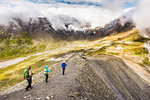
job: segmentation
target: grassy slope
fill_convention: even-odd
[[[32,40],[30,35],[25,33],[20,34],[16,35],[9,35],[7,34],[6,36],[6,33],[2,33],[4,34],[0,34],[0,60],[3,59],[3,60],[6,59],[15,58],[21,56],[25,56],[23,55],[34,53],[32,52],[43,51],[45,49],[45,45],[41,43],[37,42],[36,42]]]
[[[133,61],[141,65],[146,67],[146,66],[150,65],[150,63],[147,56],[148,55],[148,51],[147,50],[144,46],[144,42],[145,44],[148,40],[148,39],[141,37],[138,33],[140,32],[137,30],[131,30],[131,31],[123,33],[117,35],[113,35],[105,38],[106,39],[102,39],[105,40],[101,42],[98,44],[101,45],[103,44],[103,42],[106,44],[106,43],[108,44],[107,45],[103,46],[99,49],[93,52],[89,53],[89,55],[102,54],[107,54],[114,55],[122,57],[124,57]],[[108,43],[106,42],[110,41],[108,42],[110,43]]]
[[[108,36],[104,38],[99,39],[94,41],[88,41],[84,40],[80,41],[72,41],[68,43],[69,42],[61,41],[55,42],[52,40],[41,40],[41,45],[44,45],[44,48],[40,48],[36,42],[34,41],[31,42],[33,43],[29,46],[28,50],[33,49],[30,47],[34,47],[36,48],[35,51],[50,50],[51,50],[51,53],[47,53],[40,55],[36,56],[32,56],[29,58],[17,64],[6,67],[7,68],[0,69],[0,91],[1,91],[18,83],[22,81],[23,81],[23,72],[25,68],[29,65],[31,65],[34,73],[35,74],[43,70],[43,67],[46,65],[52,65],[57,62],[50,61],[52,60],[50,59],[57,55],[66,53],[72,51],[80,50],[83,49],[90,53],[88,55],[90,56],[98,54],[108,54],[123,57],[125,57],[144,66],[148,65],[150,64],[148,58],[147,59],[148,52],[144,47],[144,43],[147,42],[147,39],[143,38],[139,35],[138,34],[138,30],[135,29],[128,32],[126,32],[115,35]],[[23,50],[22,52],[24,53],[23,55],[27,54],[28,53],[35,53],[33,52],[26,52],[25,54]],[[21,53],[18,55],[22,56]],[[23,43],[22,46],[24,45]]]
[[[46,65],[50,65],[51,66],[56,63],[57,63],[57,61],[55,62],[56,61],[51,61],[55,56],[60,54],[64,54],[71,51],[76,51],[81,49],[79,46],[79,48],[75,46],[66,45],[65,41],[63,44],[63,42],[59,44],[57,42],[57,46],[61,45],[62,46],[56,49],[50,49],[52,50],[48,53],[46,53],[36,56],[38,55],[32,56],[30,57],[21,62],[17,63],[17,64],[6,67],[7,68],[0,69],[0,77],[1,75],[0,80],[0,91],[2,91],[22,81],[23,81],[23,72],[25,68],[28,68],[26,67],[30,65],[32,66],[32,70],[34,74],[36,74],[43,70],[44,69]],[[54,48],[54,44],[50,45]]]

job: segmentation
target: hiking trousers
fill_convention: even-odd
[[[31,76],[28,80],[27,78],[28,83],[28,87],[27,85],[26,90],[28,90],[28,88],[31,88],[32,81],[32,77]]]
[[[63,74],[62,72],[63,76],[65,72],[65,68],[63,68]]]
[[[48,74],[46,74],[46,82],[48,82]]]

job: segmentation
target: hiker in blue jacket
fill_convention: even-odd
[[[46,84],[48,81],[48,74],[49,76],[48,72],[52,72],[52,70],[49,70],[47,65],[45,69],[44,68],[44,73],[46,77],[45,82],[46,80]]]
[[[65,62],[66,61],[63,61],[62,65],[63,73],[62,71],[63,76],[65,72],[65,69],[67,65]]]

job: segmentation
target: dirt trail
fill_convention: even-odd
[[[60,48],[57,49],[44,52],[42,52],[30,55],[26,57],[22,57],[9,60],[5,61],[1,61],[0,64],[0,68],[4,68],[8,66],[16,64],[24,60],[30,58],[28,57],[35,56],[49,53],[53,54],[52,53],[58,52],[58,50],[62,49]]]
[[[105,55],[96,56],[88,58],[89,59],[84,59],[77,54],[74,57],[70,58],[67,62],[68,65],[66,70],[66,74],[63,76],[61,72],[57,73],[54,77],[50,78],[48,83],[45,83],[45,81],[39,83],[34,85],[34,88],[27,92],[25,92],[25,89],[20,90],[0,97],[0,100],[119,100],[149,100],[150,96],[150,86],[149,86],[139,76],[135,73],[119,58],[111,56]]]
[[[79,74],[79,70],[83,67],[78,66],[80,62],[81,65],[82,61],[80,60],[79,62],[75,61],[75,60],[79,58],[74,57],[76,58],[71,58],[67,63],[66,74],[64,75],[63,76],[61,72],[57,73],[54,77],[50,78],[48,83],[45,83],[45,81],[42,82],[33,86],[34,88],[31,90],[26,92],[25,89],[22,89],[22,90],[11,93],[1,98],[0,99],[0,100],[4,99],[5,100],[21,100],[19,99],[24,100],[24,99],[27,100],[32,100],[36,99],[39,100],[39,98],[43,100],[45,100],[46,96],[48,98],[52,98],[56,100],[67,100],[65,99],[67,94],[66,94],[67,92],[65,91],[69,90],[69,89],[74,83],[74,81],[75,77]],[[78,63],[76,63],[74,64],[74,62],[76,62]],[[74,61],[73,63],[72,60]]]

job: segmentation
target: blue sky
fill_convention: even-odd
[[[96,2],[90,2],[84,1],[80,0],[82,1],[78,1],[64,0],[27,0],[35,3],[45,3],[49,4],[60,3],[71,5],[86,5],[97,6],[101,6],[101,4]]]
[[[59,3],[71,5],[83,5],[96,6],[100,7],[104,5],[100,2],[103,1],[107,1],[105,0],[98,0],[100,1],[96,0],[28,0],[28,1],[36,3],[41,3],[50,4],[54,4]],[[123,8],[125,8],[136,7],[137,5],[138,0],[126,0],[122,0],[123,1],[124,1]],[[112,2],[112,4],[114,0],[107,0],[108,1]],[[121,0],[119,0],[117,1],[120,2],[118,1],[122,1]],[[115,0],[116,2],[117,0]]]
[[[136,1],[138,0],[136,0],[132,3],[126,2],[124,5],[125,8],[136,7],[138,2]]]

